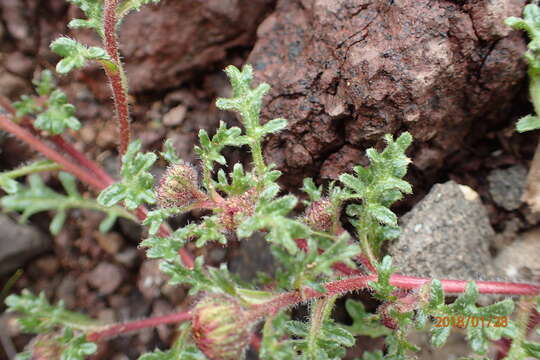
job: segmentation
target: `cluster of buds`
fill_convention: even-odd
[[[186,163],[182,163],[172,165],[167,169],[160,182],[157,189],[158,205],[163,208],[176,207],[181,207],[189,205],[197,201],[202,201],[207,199],[207,195],[200,190],[198,182],[198,174],[196,169],[192,166]]]
[[[222,210],[223,210],[220,214],[220,224],[229,232],[234,232],[241,220],[245,217],[251,216],[254,212],[257,199],[257,192],[255,188],[251,188],[242,195],[232,196],[226,199],[223,205]]]
[[[315,201],[307,208],[302,218],[305,223],[313,229],[317,231],[326,232],[331,231],[333,224],[333,211],[334,211],[332,202],[327,198],[322,198],[321,200]]]
[[[254,322],[247,317],[247,310],[242,306],[235,299],[223,294],[207,294],[198,302],[193,311],[192,326],[192,334],[195,341],[200,350],[211,360],[236,360],[243,359],[246,350],[249,344],[252,333],[251,329]]]

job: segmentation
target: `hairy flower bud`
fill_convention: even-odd
[[[223,210],[220,215],[220,223],[228,232],[234,232],[241,220],[241,216],[251,216],[254,212],[256,200],[256,189],[252,188],[245,192],[244,194],[227,198],[223,206]]]
[[[207,294],[203,299],[199,301],[193,311],[192,328],[192,333],[196,343],[200,350],[211,360],[237,360],[242,359],[250,340],[252,323],[246,318],[246,310],[235,299],[225,295],[219,294]]]
[[[182,164],[174,164],[167,169],[161,180],[157,189],[157,196],[159,205],[163,208],[172,207],[180,207],[188,205],[198,200],[202,200],[206,198],[206,195],[199,189],[198,182],[198,175],[196,169],[192,166],[183,162]]]
[[[306,210],[303,217],[303,221],[314,230],[326,232],[325,231],[330,231],[333,224],[332,213],[332,205],[331,201],[327,198],[323,198],[323,199],[313,202]]]
[[[28,346],[31,350],[33,360],[61,359],[60,358],[63,350],[59,343],[54,339],[54,334],[39,334]]]

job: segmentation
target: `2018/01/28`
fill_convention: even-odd
[[[508,326],[508,316],[495,317],[497,316],[490,317],[464,316],[435,316],[434,318],[435,320],[434,327],[444,327],[465,328],[470,326],[474,328],[481,327],[504,327]]]

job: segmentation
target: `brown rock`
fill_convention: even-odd
[[[384,134],[410,131],[416,140],[416,152],[423,150],[423,167],[442,165],[441,157],[461,147],[472,126],[488,126],[504,117],[526,74],[522,55],[526,48],[520,35],[509,30],[502,22],[507,16],[518,16],[525,2],[520,0],[477,1],[463,2],[412,0],[381,2],[358,0],[279,0],[275,11],[258,28],[258,40],[248,60],[255,68],[257,78],[274,86],[266,100],[263,118],[286,117],[290,123],[289,129],[267,143],[267,153],[276,152],[270,159],[286,172],[285,183],[300,184],[304,175],[324,162],[324,168],[332,168],[332,162],[339,161],[339,157],[331,158],[343,146],[352,146],[364,149],[380,141]],[[298,169],[297,152],[291,151],[299,143],[312,155],[304,158],[303,172]]]
[[[100,247],[106,252],[110,254],[116,254],[122,247],[124,242],[122,237],[118,233],[114,232],[102,233],[97,231],[93,234],[96,240]]]
[[[96,288],[101,294],[106,295],[112,293],[122,282],[124,278],[124,275],[121,268],[116,265],[109,263],[103,262],[93,269],[88,275],[88,280],[89,284]]]
[[[167,282],[167,277],[160,271],[159,266],[159,260],[147,260],[141,265],[139,277],[137,284],[138,288],[146,299],[153,299],[158,298],[161,292],[161,287]]]
[[[172,1],[163,1],[157,6],[146,6],[138,13],[130,15],[126,20],[121,33],[122,52],[126,59],[126,67],[130,81],[131,91],[137,91],[176,86],[183,80],[193,75],[193,70],[203,68],[225,58],[227,50],[233,47],[249,45],[253,40],[254,31],[263,17],[269,10],[275,0],[174,0]]]

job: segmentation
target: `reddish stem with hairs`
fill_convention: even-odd
[[[105,49],[116,67],[114,70],[104,65],[104,69],[109,80],[112,92],[118,124],[119,134],[119,152],[121,156],[125,154],[129,145],[131,136],[130,131],[129,106],[128,102],[126,80],[118,49],[118,44],[116,30],[117,21],[116,12],[118,4],[118,0],[105,0],[103,17],[104,25],[104,40]]]

